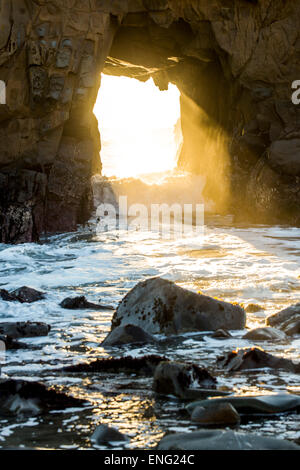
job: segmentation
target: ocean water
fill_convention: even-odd
[[[24,339],[36,349],[8,351],[2,371],[3,376],[36,380],[90,401],[88,407],[30,417],[24,416],[0,418],[0,448],[35,448],[84,449],[93,447],[90,438],[96,426],[101,423],[112,424],[131,438],[126,448],[153,448],[167,430],[186,431],[197,429],[181,411],[185,405],[173,398],[157,398],[152,391],[152,379],[118,374],[68,374],[56,371],[61,367],[97,358],[129,354],[139,356],[149,353],[158,353],[174,359],[191,361],[206,368],[218,378],[218,388],[241,394],[285,391],[300,394],[299,376],[282,371],[264,370],[228,374],[216,369],[215,359],[224,352],[235,348],[257,345],[272,353],[299,361],[300,336],[279,343],[265,342],[255,343],[242,339],[244,332],[237,330],[229,340],[214,340],[209,333],[203,333],[201,342],[198,336],[187,334],[179,341],[167,345],[109,351],[101,348],[101,342],[110,330],[112,312],[82,310],[74,311],[63,310],[58,304],[67,296],[86,295],[90,301],[98,301],[115,306],[135,284],[152,276],[161,276],[175,282],[181,286],[229,301],[260,304],[263,309],[255,314],[248,314],[247,327],[251,328],[264,325],[266,317],[289,305],[300,301],[300,229],[292,227],[235,225],[231,217],[209,216],[205,218],[204,236],[192,234],[180,239],[163,239],[154,233],[138,231],[115,231],[97,234],[93,220],[85,227],[79,227],[78,233],[68,233],[44,238],[40,244],[28,244],[16,246],[0,245],[0,288],[11,289],[26,285],[45,291],[47,295],[45,300],[32,304],[11,303],[0,300],[0,321],[44,321],[52,326],[48,337]],[[295,440],[300,438],[300,415],[292,414],[241,424],[241,430]],[[144,411],[153,406],[155,416],[147,418]]]

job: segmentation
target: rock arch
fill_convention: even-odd
[[[260,214],[265,222],[269,214],[278,219],[298,223],[300,219],[300,155],[300,109],[291,102],[291,83],[300,78],[300,0],[292,0],[84,0],[7,0],[0,5],[0,77],[7,85],[7,102],[0,106],[0,242],[20,242],[37,240],[40,233],[71,230],[86,219],[90,210],[90,176],[102,170],[99,158],[100,139],[96,120],[92,112],[100,84],[100,72],[133,76],[142,80],[152,75],[159,88],[164,89],[170,81],[176,83],[182,93],[182,109],[184,144],[180,164],[200,173],[206,165],[205,154],[196,142],[203,137],[203,126],[206,131],[216,126],[227,135],[230,148],[230,166],[231,206],[242,210],[246,207],[254,209],[248,216]]]

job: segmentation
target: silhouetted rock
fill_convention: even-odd
[[[31,414],[35,415],[52,410],[59,410],[71,407],[80,407],[87,403],[83,400],[75,398],[66,394],[47,387],[45,385],[38,382],[33,382],[21,380],[5,379],[0,381],[0,413],[27,414]]]
[[[169,361],[165,357],[153,355],[149,355],[138,358],[134,358],[130,356],[119,358],[98,359],[89,363],[82,363],[72,366],[65,367],[63,370],[67,372],[77,372],[98,373],[96,372],[118,373],[122,372],[124,373],[141,375],[152,376],[158,364],[163,361]]]
[[[14,339],[24,337],[28,337],[47,336],[51,328],[50,326],[44,323],[38,322],[0,322],[0,334],[9,336]]]
[[[299,222],[299,130],[297,126],[298,110],[291,98],[291,85],[296,78],[299,65],[297,37],[299,29],[298,1],[273,0],[268,10],[264,1],[234,0],[224,7],[224,0],[204,1],[194,0],[178,1],[150,0],[130,1],[126,0],[106,1],[19,0],[20,8],[9,8],[10,2],[1,11],[0,58],[0,76],[6,83],[7,96],[0,96],[1,113],[0,140],[0,243],[24,243],[38,240],[41,233],[73,231],[88,219],[92,211],[91,176],[101,173],[99,128],[93,112],[101,72],[138,78],[144,81],[152,77],[159,89],[166,90],[170,81],[183,90],[181,101],[183,144],[178,167],[206,177],[206,191],[221,209],[227,208],[227,166],[233,181],[230,194],[231,206],[267,216],[278,217],[294,223]],[[220,158],[224,141],[219,137],[220,129],[225,129],[232,144],[225,160]],[[243,132],[240,131],[240,116],[243,116]],[[214,141],[216,148],[211,152],[210,141]],[[207,165],[207,156],[210,151],[210,161]],[[205,109],[205,118],[200,110]]]
[[[186,399],[187,398],[191,399],[204,394],[208,395],[211,390],[215,395],[216,383],[216,379],[211,376],[208,371],[193,364],[189,364],[177,362],[169,362],[161,362],[157,367],[154,374],[153,388],[156,393],[167,395],[174,395],[180,398]]]
[[[129,441],[128,437],[123,434],[117,430],[117,429],[104,424],[102,424],[97,427],[92,436],[91,440],[98,445],[105,444],[112,442],[120,442]]]
[[[187,405],[187,409],[190,414],[193,414],[194,410],[200,407],[222,404],[231,404],[240,414],[249,415],[255,414],[260,415],[276,415],[282,413],[294,411],[299,413],[300,409],[300,396],[287,393],[278,393],[280,394],[260,395],[255,396],[251,395],[247,396],[248,395],[231,395],[227,397],[219,397],[209,400],[196,401]]]
[[[229,403],[219,403],[215,400],[206,400],[205,404],[197,406],[193,411],[191,418],[192,422],[194,422],[203,426],[216,426],[237,425],[240,421],[240,417],[236,409]]]
[[[105,305],[103,305],[92,303],[88,301],[87,300],[85,296],[78,296],[80,297],[67,298],[63,300],[60,304],[61,307],[65,309],[76,310],[84,309],[103,310],[114,310],[114,307]]]
[[[218,358],[217,363],[219,367],[222,367],[229,371],[234,371],[263,368],[282,369],[296,373],[300,373],[300,364],[296,364],[288,359],[278,357],[268,353],[261,349],[257,348],[245,348],[232,351]]]
[[[138,284],[128,293],[120,303],[114,315],[112,323],[112,330],[118,326],[122,326],[129,324],[139,326],[149,333],[153,334],[157,333],[174,334],[190,331],[204,331],[222,329],[242,329],[245,327],[246,315],[244,310],[240,306],[221,301],[183,289],[172,282],[161,278],[152,278]]]
[[[25,286],[22,287],[17,289],[11,292],[9,292],[5,290],[4,289],[0,290],[0,295],[2,299],[2,300],[9,301],[17,301],[21,303],[33,303],[37,301],[42,300],[46,297],[44,293],[29,287]]]
[[[296,334],[300,334],[300,302],[287,308],[271,316],[266,319],[266,324],[280,329],[290,336]]]
[[[259,341],[282,341],[288,338],[284,332],[274,328],[270,327],[266,327],[264,328],[257,328],[250,331],[243,336],[243,340],[244,339]]]
[[[158,450],[189,450],[193,451],[198,450],[210,450],[214,451],[219,450],[300,450],[300,447],[293,443],[282,439],[278,439],[270,437],[247,433],[239,433],[234,431],[212,430],[204,430],[185,433],[178,433],[165,436],[159,443],[157,447]]]
[[[116,328],[112,331],[107,336],[102,343],[102,346],[109,347],[126,345],[130,344],[134,344],[157,343],[156,339],[151,335],[147,333],[141,328],[137,326],[133,325],[127,325],[121,326]]]

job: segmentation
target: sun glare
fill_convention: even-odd
[[[160,91],[151,79],[144,83],[137,80],[124,77],[115,77],[102,75],[101,85],[94,111],[99,123],[102,143],[101,158],[103,165],[103,172],[104,176],[133,177],[144,174],[159,173],[174,169],[179,148],[181,143],[180,120],[180,93],[175,85],[170,84],[167,91]]]

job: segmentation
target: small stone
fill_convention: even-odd
[[[93,443],[99,444],[97,445],[106,444],[112,442],[124,442],[129,440],[128,437],[123,434],[116,429],[117,428],[110,427],[107,425],[103,424],[99,426],[98,426],[94,432],[91,439]]]
[[[37,301],[42,300],[45,298],[45,294],[32,288],[25,286],[22,287],[17,289],[11,292],[6,291],[8,290],[2,289],[0,291],[0,296],[2,300],[9,301],[18,301],[21,303],[32,303]]]
[[[156,393],[167,395],[173,395],[183,399],[188,398],[197,390],[205,389],[214,390],[216,389],[216,379],[211,376],[208,371],[193,364],[189,364],[169,361],[167,362],[161,362],[157,367],[154,374],[154,379],[153,388]]]
[[[191,420],[196,423],[209,426],[212,425],[237,425],[240,421],[240,417],[238,413],[234,407],[229,403],[218,403],[213,401],[212,399],[212,403],[208,404],[204,407],[200,406],[195,408],[191,416]]]
[[[287,337],[285,333],[284,332],[271,327],[266,327],[264,328],[258,328],[251,330],[243,336],[243,340],[244,339],[259,341],[282,341],[287,339]]]
[[[250,303],[250,305],[249,303],[245,309],[246,312],[249,313],[256,313],[260,311],[264,310],[262,306],[256,304]]]
[[[102,343],[102,346],[110,347],[119,346],[130,344],[136,344],[157,343],[156,339],[151,335],[147,333],[141,328],[137,326],[133,325],[127,325],[118,327],[111,331]]]
[[[213,338],[219,339],[223,339],[232,338],[232,336],[227,330],[221,329],[217,329],[212,335]]]
[[[76,310],[84,309],[103,310],[114,310],[114,307],[110,306],[106,306],[89,302],[86,298],[85,296],[81,296],[77,297],[72,297],[64,299],[60,304],[61,307],[65,309]]]

